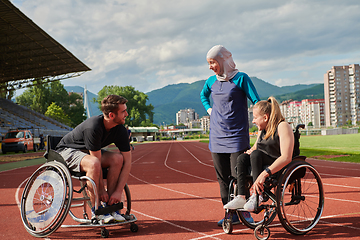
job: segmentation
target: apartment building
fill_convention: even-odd
[[[205,132],[210,131],[210,116],[204,116],[200,119],[201,125],[201,127]]]
[[[325,113],[324,109],[325,105],[325,100],[323,99],[305,99],[301,101],[301,113],[300,117],[303,123],[307,126],[311,123],[314,128],[319,128],[323,126],[325,126]]]
[[[315,128],[319,128],[325,125],[325,117],[324,106],[325,102],[324,99],[305,99],[301,101],[296,101],[290,100],[282,102],[279,107],[283,115],[287,122],[292,123],[293,127],[299,124],[305,124],[306,129],[309,125]]]
[[[186,125],[191,122],[195,120],[199,120],[199,114],[196,113],[194,109],[185,109],[178,111],[176,114],[176,123],[177,125],[181,124],[181,123]]]
[[[360,92],[359,88],[360,68],[358,63],[345,66],[333,66],[324,76],[324,87],[325,109],[325,123],[326,127],[332,126],[334,127],[346,125],[348,122],[355,126],[360,120]]]

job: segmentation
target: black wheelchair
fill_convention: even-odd
[[[47,136],[47,144],[45,156],[47,162],[38,168],[31,176],[27,182],[23,191],[21,199],[21,218],[26,230],[33,236],[38,237],[45,237],[53,233],[60,227],[77,227],[88,228],[101,227],[101,236],[106,239],[109,235],[109,231],[105,227],[115,225],[130,224],[130,229],[133,233],[138,231],[138,227],[136,223],[137,219],[134,214],[130,214],[131,208],[131,197],[129,188],[127,184],[125,185],[122,196],[122,201],[118,204],[96,210],[94,216],[89,218],[87,212],[93,207],[88,194],[88,184],[91,184],[95,196],[97,195],[96,190],[96,186],[93,180],[86,176],[84,172],[73,172],[69,170],[66,163],[60,155],[53,150],[62,137]],[[126,212],[123,215],[126,221],[120,222],[105,223],[97,216],[123,209],[126,208]],[[79,223],[74,225],[62,225],[68,213],[72,219]],[[83,208],[82,217],[77,217],[71,208]],[[72,179],[80,180],[79,189],[75,191]],[[106,178],[107,170],[103,169],[104,180]]]
[[[254,230],[254,234],[257,239],[267,240],[270,236],[270,231],[268,227],[277,215],[282,226],[289,232],[296,235],[303,235],[313,229],[320,219],[324,208],[324,192],[321,178],[319,174],[311,164],[307,163],[305,156],[300,156],[299,143],[300,135],[299,128],[304,128],[304,124],[299,124],[294,131],[294,149],[292,162],[278,172],[268,177],[264,184],[264,192],[262,193],[263,201],[259,203],[253,212],[245,212],[240,209],[236,210],[225,210],[225,218],[222,225],[224,232],[230,234],[233,230],[232,216],[236,213],[244,225]],[[231,177],[228,200],[231,201],[237,194],[237,183],[236,178]],[[253,182],[250,168],[247,178],[247,182],[248,196],[250,193]]]

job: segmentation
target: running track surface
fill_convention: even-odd
[[[111,232],[109,238],[116,239],[176,239],[255,239],[253,231],[242,225],[234,225],[233,234],[225,234],[221,228],[215,223],[223,217],[224,213],[219,196],[219,189],[207,144],[198,142],[175,142],[160,142],[138,145],[133,152],[133,163],[131,173],[128,182],[132,196],[132,212],[138,219],[139,232],[133,234],[129,229],[129,225],[115,226],[106,228]],[[322,218],[313,230],[304,236],[298,236],[292,235],[282,228],[276,217],[270,227],[271,234],[270,239],[360,239],[360,186],[360,164],[307,159],[321,174],[325,192],[325,206]],[[25,181],[39,166],[33,166],[0,173],[1,192],[0,197],[0,239],[37,239],[27,233],[21,221],[18,205]],[[99,228],[61,228],[45,239],[101,239]],[[68,216],[65,223],[76,223]]]

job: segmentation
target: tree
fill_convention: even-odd
[[[85,109],[83,105],[82,98],[79,94],[75,93],[71,93],[68,97],[69,101],[69,107],[67,111],[66,111],[68,115],[71,120],[71,126],[74,127],[78,125],[83,122],[87,118],[85,114]]]
[[[49,106],[53,103],[57,106],[61,108],[64,113],[70,118],[70,122],[66,124],[74,128],[76,126],[86,119],[85,112],[82,102],[81,96],[75,93],[68,94],[64,87],[60,81],[56,81],[48,83],[40,79],[33,81],[37,84],[31,87],[23,92],[24,93],[16,98],[16,102],[21,105],[25,106],[33,110],[43,114],[47,111]]]
[[[131,86],[120,87],[118,86],[104,86],[98,93],[97,101],[100,109],[102,99],[111,94],[116,94],[125,97],[128,101],[127,106],[127,110],[129,115],[126,119],[125,124],[132,126],[149,126],[153,121],[153,115],[154,115],[153,111],[154,107],[151,104],[147,105],[146,104],[148,97],[147,95],[139,91],[135,90],[135,88]]]
[[[32,100],[32,104],[30,105],[31,109],[42,114],[44,114],[47,110],[48,106],[52,103],[49,100],[50,96],[50,92],[48,84],[44,82],[44,80],[39,79],[34,81],[35,85],[35,86],[32,87],[32,89],[34,96]]]
[[[11,99],[14,95],[15,93],[15,89],[13,87],[10,89],[8,89],[8,83],[0,83],[0,96],[1,98],[5,98],[11,100]]]
[[[16,103],[20,105],[24,106],[28,108],[31,108],[32,100],[34,97],[34,93],[32,88],[28,88],[30,89],[27,89],[20,95],[16,97]]]
[[[64,112],[62,108],[58,106],[53,102],[47,109],[47,110],[44,115],[56,120],[64,124],[69,125],[71,124],[71,120],[70,119]]]

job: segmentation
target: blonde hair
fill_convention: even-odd
[[[264,137],[266,139],[270,137],[270,136],[273,137],[280,122],[284,121],[285,119],[282,114],[278,103],[274,97],[270,96],[267,100],[263,100],[258,102],[254,105],[254,108],[256,108],[259,110],[260,114],[267,114],[269,117],[268,123],[265,129],[266,133]]]

